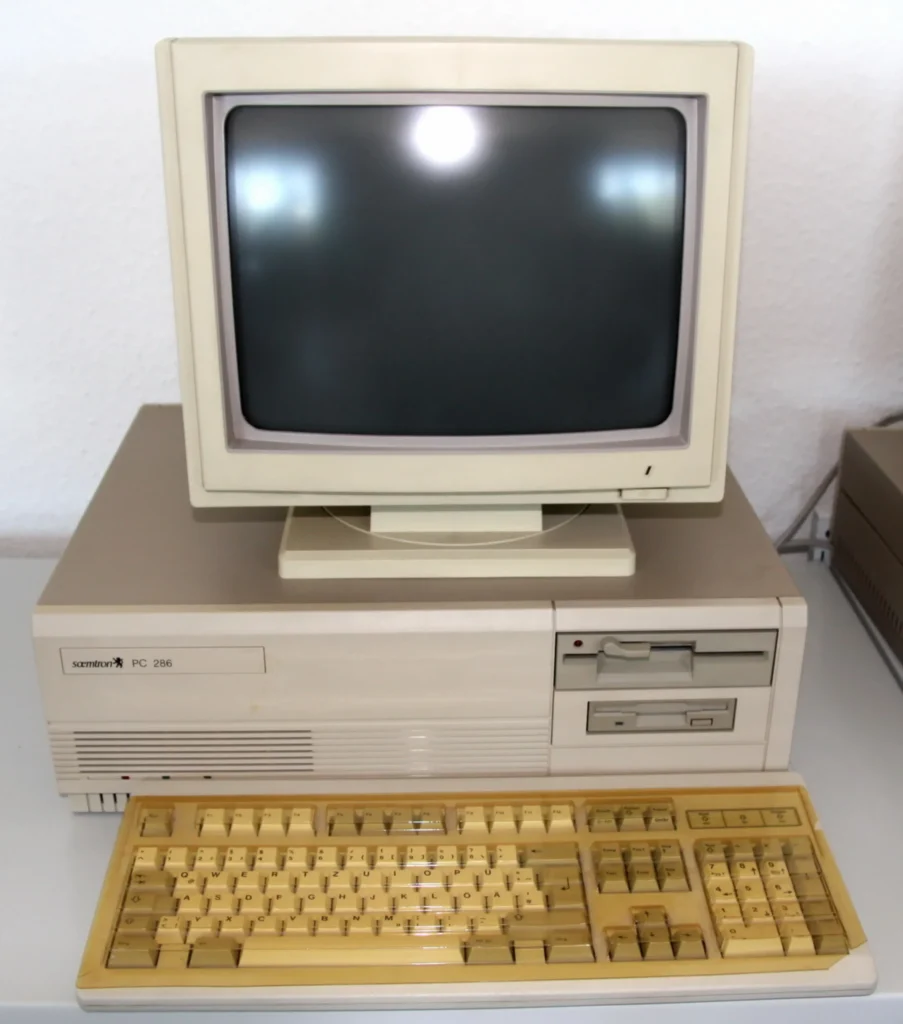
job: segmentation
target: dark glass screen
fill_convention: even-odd
[[[661,107],[247,105],[233,107],[225,123],[228,230],[241,407],[250,425],[269,431],[408,436],[522,435],[647,428],[664,422],[672,408],[677,354],[686,168],[686,121],[676,109]]]

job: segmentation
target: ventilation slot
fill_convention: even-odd
[[[50,726],[51,744],[58,779],[103,779],[105,790],[113,781],[117,790],[131,779],[252,779],[273,780],[315,776],[391,777],[547,774],[549,753],[549,724],[547,719],[509,719],[482,721],[444,721],[320,723],[304,730],[279,728],[188,730],[173,724],[172,728],[107,730],[94,726],[74,730]]]
[[[840,540],[835,545],[835,567],[839,569],[860,601],[898,657],[903,658],[903,621],[871,574],[867,572],[851,550]]]
[[[313,740],[310,730],[267,732],[262,731],[228,732],[108,732],[75,730],[67,742],[54,742],[54,758],[59,774],[126,779],[168,776],[173,779],[196,778],[208,775],[235,777],[288,777],[310,774],[314,768]]]

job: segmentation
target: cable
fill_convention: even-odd
[[[784,543],[779,550],[782,553],[786,553],[808,552],[814,550],[830,550],[832,546],[830,541],[818,539],[812,540],[791,540]]]
[[[827,473],[806,502],[801,510],[786,529],[782,532],[774,543],[779,552],[786,553],[793,551],[809,550],[816,547],[829,546],[817,541],[800,541],[793,547],[789,549],[788,544],[811,515],[837,476],[840,462],[836,462]],[[877,428],[891,426],[897,423],[903,422],[903,408],[887,415],[870,426]]]
[[[475,542],[449,543],[416,540],[395,535],[375,533],[348,521],[325,506],[324,511],[334,519],[350,529],[369,537],[392,541],[397,543],[430,548],[477,548],[498,546],[517,543],[554,532],[570,524],[590,508],[588,504],[578,509],[574,514],[554,526],[534,532],[496,540]]]

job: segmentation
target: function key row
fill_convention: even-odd
[[[445,806],[330,806],[325,809],[325,820],[319,820],[316,806],[255,807],[201,806],[194,823],[198,837],[213,842],[228,840],[245,842],[257,839],[274,841],[308,840],[316,836],[333,836],[339,838],[394,836],[445,835],[450,827],[463,837],[536,837],[573,834],[577,826],[574,804],[569,802],[525,804],[461,804],[451,808],[447,819]],[[669,831],[675,829],[675,810],[670,800],[642,804],[590,803],[586,809],[587,827],[593,832]],[[143,813],[138,827],[141,837],[164,838],[173,835],[174,817],[172,808],[150,808]],[[718,827],[725,814],[716,811],[689,812],[698,816],[691,821],[692,827]]]
[[[510,836],[537,837],[547,835],[567,835],[575,832],[574,806],[568,802],[544,805],[540,804],[511,805],[466,805],[456,809],[456,828],[462,836],[492,835],[498,837]]]

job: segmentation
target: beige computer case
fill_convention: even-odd
[[[116,810],[130,793],[268,793],[360,789],[360,780],[442,777],[498,777],[786,769],[788,763],[806,628],[806,607],[734,478],[729,475],[725,500],[718,506],[633,506],[627,513],[637,552],[636,576],[610,579],[293,581],[280,579],[275,568],[284,515],[277,509],[193,510],[189,502],[180,408],[152,405],[140,411],[36,607],[33,624],[37,665],[59,791],[79,809]],[[601,653],[648,644],[657,662],[637,674],[633,654],[622,663]],[[707,704],[731,706],[730,721],[722,714],[684,712]],[[652,716],[629,711],[651,700]]]

